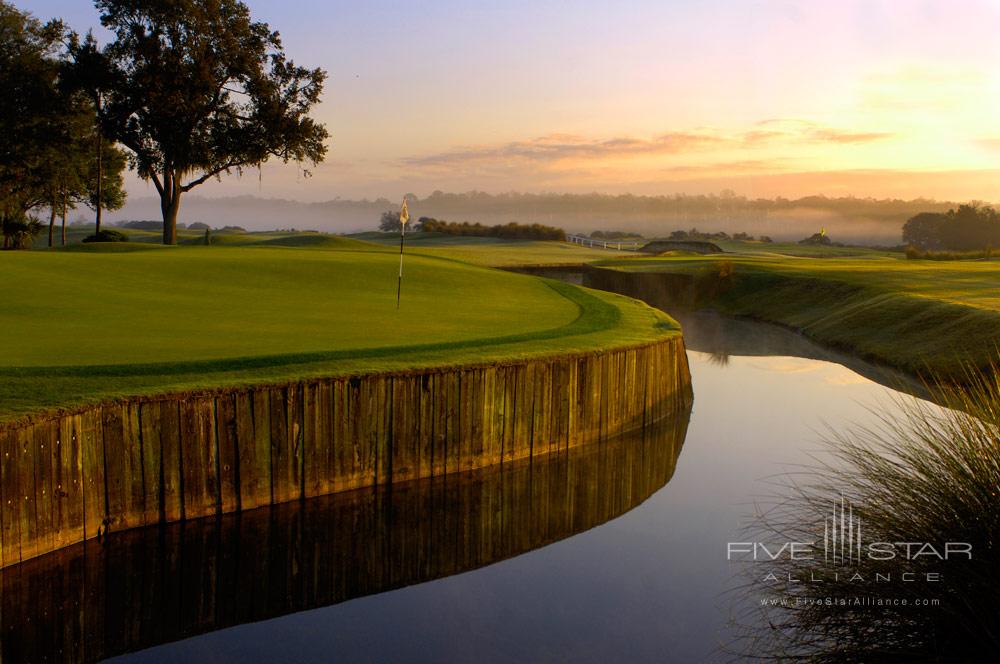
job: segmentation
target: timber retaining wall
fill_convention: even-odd
[[[609,521],[637,506],[671,480],[688,425],[686,411],[637,432],[585,446],[577,446],[537,459],[371,489],[352,491],[206,519],[113,533],[103,540],[78,544],[0,572],[0,661],[83,664],[220,629],[325,606],[471,570],[541,547]]]
[[[0,429],[0,568],[112,531],[233,512],[357,488],[440,475],[538,456],[639,429],[690,406],[692,395],[683,340],[679,334],[648,344],[606,351],[477,366],[311,380],[275,386],[229,389],[108,403]]]

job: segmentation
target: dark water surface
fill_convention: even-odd
[[[546,464],[440,484],[418,483],[398,491],[333,498],[256,516],[226,519],[222,525],[199,525],[126,538],[92,565],[92,586],[108,588],[101,597],[63,598],[61,604],[103,602],[103,654],[146,648],[115,660],[132,662],[541,661],[701,662],[725,659],[719,648],[727,643],[733,571],[726,559],[726,543],[735,539],[754,499],[774,492],[767,479],[816,453],[822,428],[874,421],[869,406],[889,408],[892,391],[861,374],[893,384],[900,379],[870,366],[832,354],[783,329],[700,314],[684,321],[696,399],[689,423],[683,417],[657,431]],[[12,639],[44,641],[48,627],[31,634],[29,614],[10,619],[10,608],[33,606],[27,586],[14,604],[4,596],[4,627],[17,624],[23,633],[2,635],[8,657]],[[71,584],[68,574],[38,573],[32,584]],[[86,628],[66,623],[64,633]],[[88,660],[98,654],[96,636]]]

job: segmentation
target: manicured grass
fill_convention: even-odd
[[[657,271],[696,274],[710,306],[727,313],[749,316],[790,326],[819,341],[914,372],[934,372],[959,378],[965,362],[984,368],[997,359],[1000,346],[1000,262],[939,263],[873,256],[865,258],[809,258],[725,255],[709,257],[677,257],[605,262],[601,265],[628,271]],[[727,271],[721,267],[727,263],[732,266],[732,277],[717,277]]]
[[[587,248],[566,242],[550,241],[525,241],[455,236],[438,233],[418,233],[406,235],[406,245],[410,251],[429,256],[447,257],[475,264],[500,267],[512,266],[577,265],[618,256],[632,255],[632,252]],[[400,237],[394,233],[380,233],[374,232],[354,235],[349,237],[388,246],[398,247]]]
[[[493,361],[555,352],[584,351],[649,340],[675,333],[676,325],[664,315],[631,300],[562,284],[414,253],[406,257],[401,309],[395,308],[398,255],[391,249],[333,236],[275,234],[251,246],[195,246],[161,247],[139,243],[93,245],[58,251],[6,252],[1,257],[5,299],[0,314],[0,335],[8,341],[0,366],[0,420],[48,408],[71,406],[107,398],[332,375]]]
[[[844,257],[901,256],[903,252],[891,252],[867,247],[851,246],[802,245],[795,242],[784,243],[780,242],[766,243],[728,240],[714,242],[726,252],[759,255],[775,255],[809,257]]]

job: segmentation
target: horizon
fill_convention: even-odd
[[[259,171],[207,183],[197,192],[206,197],[253,195],[309,202],[428,194],[434,190],[538,193],[549,192],[653,195],[700,194],[730,189],[751,199],[810,195],[1000,201],[1000,132],[991,127],[1000,105],[1000,74],[992,70],[1000,49],[989,33],[1000,17],[1000,6],[975,0],[949,4],[890,1],[825,5],[778,2],[632,2],[609,8],[587,1],[568,14],[555,3],[512,2],[502,7],[468,7],[450,0],[429,6],[409,2],[335,3],[316,8],[267,1],[248,1],[254,17],[281,32],[286,51],[300,64],[325,68],[330,74],[317,116],[331,132],[329,157],[307,178],[295,165],[269,164]],[[37,0],[18,4],[41,18],[63,17],[73,29],[104,35],[91,2]],[[154,193],[152,186],[128,175],[128,192],[135,198]]]

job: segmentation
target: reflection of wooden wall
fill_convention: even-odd
[[[451,473],[534,456],[639,428],[682,409],[692,397],[683,340],[678,336],[652,344],[603,352],[474,367],[317,380],[272,387],[226,390],[105,405],[0,431],[0,566],[6,566],[112,531],[242,510],[361,487]]]
[[[360,490],[208,519],[114,533],[104,543],[86,542],[0,572],[0,654],[3,662],[88,662],[227,627],[327,605],[477,568],[545,545],[606,522],[641,503],[671,478],[686,432],[687,412],[623,437],[568,449],[540,458],[370,490]]]

